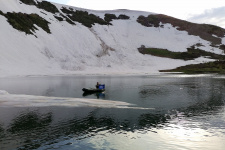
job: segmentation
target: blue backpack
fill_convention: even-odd
[[[104,84],[100,84],[98,88],[99,89],[105,89],[105,85]]]

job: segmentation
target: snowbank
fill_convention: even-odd
[[[158,73],[159,70],[170,69],[185,65],[211,61],[210,59],[197,59],[193,61],[186,61],[163,58],[140,54],[137,49],[143,44],[147,47],[164,48],[173,51],[186,51],[187,48],[197,43],[201,43],[205,46],[200,48],[220,54],[223,53],[217,48],[212,48],[209,42],[201,39],[200,37],[190,35],[186,32],[180,31],[168,24],[164,25],[164,28],[151,28],[143,26],[136,21],[138,16],[142,15],[146,16],[153,13],[127,10],[105,11],[99,11],[85,10],[104,18],[104,13],[113,13],[117,15],[124,14],[131,18],[128,20],[116,20],[112,21],[112,25],[101,25],[95,24],[91,29],[84,26],[77,22],[75,26],[64,21],[60,22],[50,13],[32,6],[21,3],[19,0],[9,0],[5,1],[0,1],[0,9],[3,13],[10,12],[21,12],[29,14],[35,13],[50,22],[49,26],[52,34],[47,33],[38,26],[35,35],[28,35],[15,29],[9,24],[4,16],[0,15],[0,42],[0,77],[36,75],[57,75],[80,74],[124,74],[128,73],[133,74],[147,74]],[[55,4],[59,9],[66,6]]]

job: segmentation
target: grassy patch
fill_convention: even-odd
[[[58,21],[64,21],[64,20],[67,21],[68,23],[72,25],[75,25],[75,23],[72,21],[69,18],[63,15],[62,13],[60,13],[60,16],[56,16],[56,15],[54,16]],[[61,16],[61,17],[60,17]]]
[[[38,8],[45,10],[52,13],[56,13],[59,12],[59,11],[56,6],[51,3],[46,1],[38,2],[37,3],[33,0],[19,0],[25,4],[30,5],[34,5]]]
[[[159,18],[155,15],[149,15],[148,17],[140,16],[137,18],[137,22],[143,25],[143,26],[150,27],[159,27],[160,22]]]
[[[4,16],[4,14],[0,9],[0,15]]]
[[[196,53],[186,52],[173,52],[169,51],[166,49],[150,48],[139,48],[139,52],[143,54],[149,54],[154,56],[163,57],[174,59],[190,60],[194,59],[198,57],[200,57],[200,55]]]
[[[152,48],[148,48],[142,47],[138,49],[140,53],[145,54],[147,54],[160,57],[164,57],[174,59],[191,60],[202,56],[206,56],[212,59],[223,60],[225,60],[225,56],[224,55],[220,55],[209,52],[204,51],[199,49],[195,49],[192,47],[187,49],[187,52],[175,52],[169,51],[166,49]]]
[[[125,15],[120,14],[117,18],[115,14],[105,14],[104,20],[98,16],[94,15],[95,14],[90,14],[86,11],[77,10],[75,11],[71,8],[72,9],[68,9],[64,7],[60,9],[62,10],[61,11],[66,14],[67,14],[67,17],[71,19],[73,21],[79,22],[80,23],[87,27],[91,28],[95,23],[102,25],[111,25],[111,23],[109,23],[113,20],[122,19],[129,19],[129,17]],[[64,17],[65,19],[65,16]]]
[[[101,25],[109,25],[108,23],[99,17],[93,14],[88,14],[88,12],[86,11],[78,11],[77,9],[77,11],[72,14],[73,15],[68,15],[68,16],[71,20],[79,22],[85,26],[91,28],[93,24],[94,25],[96,23],[100,24]]]
[[[219,48],[225,52],[225,45],[223,44],[221,44]]]
[[[13,27],[14,28],[18,30],[26,33],[27,34],[34,34],[30,31],[34,31],[38,29],[33,25],[35,24],[40,27],[45,31],[48,33],[51,33],[48,24],[50,23],[38,15],[37,14],[33,14],[17,13],[13,12],[13,13],[8,12],[7,14],[3,14],[8,20],[8,21]]]
[[[91,28],[95,23],[102,25],[111,25],[110,21],[111,22],[114,19],[129,19],[129,17],[125,15],[122,14],[118,16],[117,18],[115,14],[105,14],[105,18],[103,19],[98,16],[94,15],[95,14],[90,14],[86,11],[77,10],[75,11],[71,8],[68,9],[64,7],[62,7],[61,10],[63,13],[67,14],[66,16],[62,15],[61,16],[63,17],[57,16],[55,15],[54,17],[59,21],[64,21],[64,20],[73,25],[75,25],[74,21],[78,22],[82,24],[87,27]],[[35,2],[34,0],[19,0],[25,4],[30,5],[35,5],[36,7],[52,13],[54,14],[59,13],[59,11],[56,6],[51,3],[46,1],[38,2],[39,1]]]
[[[61,10],[63,13],[68,14],[73,14],[75,12],[71,9],[68,9],[64,7],[62,7]]]
[[[25,4],[30,5],[35,5],[37,4],[33,1],[35,0],[19,0]]]
[[[56,13],[59,12],[59,11],[56,6],[51,3],[46,1],[41,1],[43,2],[38,2],[37,7],[45,10],[52,13]]]
[[[79,22],[80,23],[87,27],[91,28],[95,23],[97,23],[101,25],[109,25],[109,23],[97,16],[93,14],[90,14],[86,11],[80,11],[78,10],[74,11],[70,9],[67,9],[63,7],[61,10],[62,12],[66,13],[68,18],[69,18],[73,21]]]
[[[160,70],[160,72],[181,72],[189,74],[193,74],[206,73],[216,73],[225,74],[225,61],[214,61],[216,62],[212,62],[197,64],[195,64],[184,66],[179,67],[174,69],[166,70]]]
[[[115,14],[105,14],[104,20],[109,23],[113,20],[121,20],[119,19],[124,20],[130,19],[130,17],[123,14],[120,14],[117,18]]]
[[[117,18],[115,14],[105,14],[104,20],[109,23],[110,22],[114,19],[118,19]]]
[[[68,18],[66,16],[66,20],[69,24],[74,25],[76,24]]]
[[[53,16],[59,21],[63,21],[64,19],[63,18],[58,16]]]
[[[118,19],[126,20],[130,19],[130,17],[123,14],[120,14],[118,17]]]
[[[156,14],[158,15],[150,15],[146,17],[144,16],[140,16],[137,18],[137,22],[147,27],[159,27],[160,25],[160,21],[162,24],[166,24],[168,23],[177,28],[177,30],[183,31],[187,31],[189,33],[187,34],[198,36],[205,40],[210,41],[213,45],[221,44],[221,38],[224,37],[225,33],[225,29],[213,25],[203,24],[199,24],[193,23],[186,21],[178,19],[168,16],[160,14]],[[216,35],[218,37],[216,37],[212,35]]]

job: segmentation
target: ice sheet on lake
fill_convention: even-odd
[[[58,106],[77,107],[93,107],[112,108],[120,108],[139,109],[154,109],[152,108],[146,108],[136,107],[134,106],[136,105],[125,102],[117,101],[106,100],[92,99],[78,98],[74,98],[54,97],[39,96],[29,95],[21,95],[9,94],[8,92],[4,91],[0,91],[0,107],[41,107]]]

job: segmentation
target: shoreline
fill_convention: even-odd
[[[16,78],[33,77],[52,77],[69,76],[137,76],[142,75],[140,76],[149,75],[156,75],[173,74],[177,74],[179,73],[170,72],[172,73],[166,72],[167,73],[161,72],[163,73],[159,72],[156,72],[152,73],[154,72],[149,73],[145,72],[137,73],[139,72],[104,72],[100,73],[92,72],[93,73],[89,72],[81,72],[79,73],[67,73],[51,74],[35,74],[19,75],[3,75],[1,76],[0,74],[0,79],[7,78]]]
[[[55,74],[31,75],[20,75],[4,76],[0,76],[0,80],[3,79],[8,79],[25,78],[36,78],[53,77],[94,77],[96,76],[101,77],[99,76],[106,77],[117,77],[134,76],[165,76],[169,77],[171,76],[176,77],[174,76],[181,77],[195,77],[210,76],[221,75],[217,73],[208,73],[192,74],[188,74],[180,72],[167,72],[149,73],[135,73],[129,72],[127,73],[84,73],[62,74]]]

